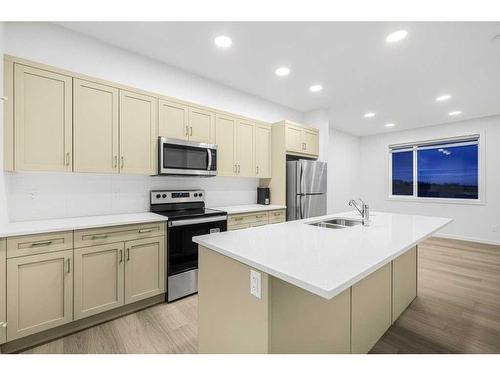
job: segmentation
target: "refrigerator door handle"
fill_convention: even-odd
[[[301,219],[304,219],[303,204],[303,197],[301,194],[300,199],[300,207],[299,207]]]
[[[300,167],[299,184],[299,194],[303,194],[305,189],[304,185],[303,176],[303,169],[304,167],[302,163],[300,163]]]

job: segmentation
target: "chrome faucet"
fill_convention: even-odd
[[[360,214],[362,218],[362,225],[364,226],[368,226],[370,225],[369,218],[369,205],[364,202],[360,197],[359,200],[361,203],[359,206],[355,199],[351,199],[348,203],[349,206],[354,206],[356,209]]]

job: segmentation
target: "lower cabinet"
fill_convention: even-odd
[[[228,216],[228,231],[242,229],[270,224],[285,222],[286,220],[286,212],[283,208],[278,210],[265,211],[243,214],[234,214]]]
[[[165,277],[164,266],[164,237],[149,238],[125,242],[126,253],[125,268],[125,304],[134,302],[157,295],[164,292]]]
[[[80,319],[124,305],[124,242],[118,243],[75,249],[74,254],[75,265],[74,276],[74,313],[75,319]]]
[[[7,340],[13,340],[71,322],[73,318],[73,249],[55,252],[7,259],[7,283],[8,287],[7,298]]]
[[[417,247],[415,247],[392,261],[392,269],[393,286],[392,295],[393,305],[392,316],[392,322],[394,322],[417,296]]]
[[[3,275],[0,278],[0,344],[6,343],[7,336],[6,331],[7,324],[6,311],[6,279],[5,275],[6,271],[6,239],[0,239],[0,275]]]

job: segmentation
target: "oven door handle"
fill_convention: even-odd
[[[208,165],[207,170],[210,171],[212,166],[212,151],[209,147],[207,150],[208,160]]]
[[[223,221],[227,220],[227,215],[222,215],[220,216],[216,216],[197,219],[188,219],[173,221],[169,221],[168,223],[168,227],[175,227],[188,225],[206,223],[210,222]]]

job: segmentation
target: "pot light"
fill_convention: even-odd
[[[440,102],[448,100],[451,98],[451,95],[445,94],[447,95],[443,95],[436,97],[435,101]]]
[[[365,113],[364,116],[366,118],[373,118],[376,114],[373,112],[367,112],[369,113]]]
[[[386,128],[390,128],[395,126],[395,124],[393,123],[386,123],[385,126]]]
[[[283,66],[284,67],[280,67],[275,70],[275,74],[280,77],[283,77],[289,75],[291,70],[287,67]]]
[[[398,42],[402,40],[407,37],[408,33],[406,30],[399,30],[389,34],[386,38],[386,42],[389,43],[393,43]]]
[[[456,110],[458,111],[452,111],[447,114],[450,116],[456,116],[461,114],[463,112]]]
[[[315,85],[310,86],[309,90],[311,91],[309,92],[319,92],[323,90],[323,86],[319,84],[315,84]]]
[[[232,44],[232,39],[229,37],[224,35],[220,35],[214,39],[214,43],[215,43],[217,47],[224,48],[229,48]]]

